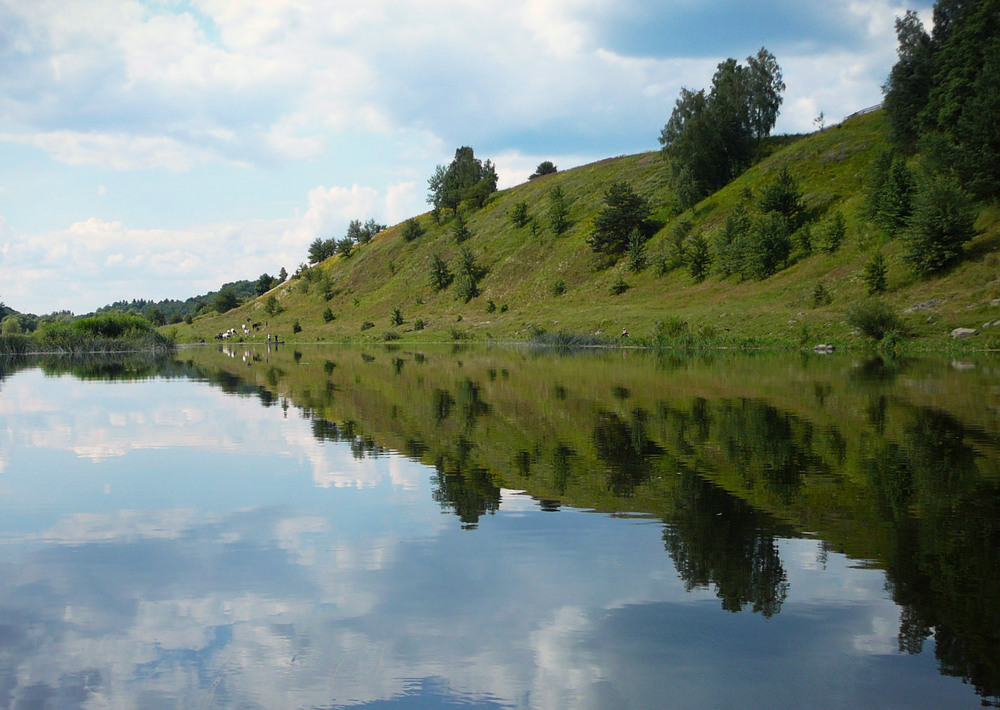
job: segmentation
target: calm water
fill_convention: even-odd
[[[0,708],[625,708],[978,707],[1000,696],[1000,359],[885,362],[845,356],[673,357],[629,351],[569,355],[506,349],[284,347],[278,352],[242,348],[185,350],[167,362],[69,365],[55,361],[6,365],[0,383]]]

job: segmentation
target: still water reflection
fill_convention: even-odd
[[[0,374],[0,708],[277,708],[431,708],[972,707],[999,702],[1000,682],[1000,361],[881,361],[796,356],[684,358],[621,351],[571,355],[517,350],[289,348],[279,351],[191,349],[164,363],[9,363]]]

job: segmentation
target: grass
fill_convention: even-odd
[[[290,342],[381,342],[389,334],[403,342],[530,341],[542,333],[565,333],[575,337],[614,338],[626,327],[634,344],[699,343],[699,347],[803,347],[822,342],[844,347],[867,347],[868,339],[856,331],[846,316],[849,305],[866,295],[863,267],[880,248],[887,263],[888,289],[882,298],[902,318],[908,347],[951,348],[949,332],[959,326],[976,327],[1000,317],[995,301],[1000,298],[1000,207],[984,206],[977,225],[982,233],[967,246],[965,261],[943,275],[918,278],[903,264],[900,245],[869,224],[865,217],[864,183],[871,161],[886,147],[884,117],[878,111],[811,135],[777,137],[767,157],[731,184],[686,212],[677,214],[661,156],[654,152],[608,159],[543,177],[495,194],[482,209],[464,215],[471,235],[460,247],[453,241],[451,216],[446,209],[438,225],[429,213],[415,217],[423,234],[407,242],[403,224],[391,227],[347,257],[334,256],[308,274],[230,312],[164,328],[181,342],[211,341],[218,333],[248,322],[261,324],[247,340],[264,341],[268,332]],[[746,191],[755,194],[784,164],[799,183],[813,230],[837,211],[844,217],[845,239],[836,251],[793,252],[787,267],[762,282],[712,274],[699,284],[683,268],[655,268],[670,261],[670,229],[682,219],[710,238]],[[597,260],[585,242],[609,186],[622,179],[651,202],[659,229],[646,244],[647,269],[629,272],[627,258],[609,266]],[[438,291],[430,283],[433,256],[438,253],[456,274],[463,247],[487,270],[478,284],[479,296],[463,303],[455,284]],[[569,208],[569,229],[557,236],[548,222],[549,193],[558,185]],[[675,318],[689,325],[687,333],[666,339],[656,325]],[[510,216],[521,202],[528,205],[528,223],[518,228]],[[963,342],[963,348],[986,347],[997,342],[985,336]],[[934,299],[941,302],[929,310],[906,313],[908,307]],[[817,283],[823,283],[824,299],[813,298]],[[271,296],[281,309],[264,310]],[[291,332],[296,320],[302,332]],[[398,312],[404,322],[392,322]]]

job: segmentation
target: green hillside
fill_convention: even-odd
[[[845,318],[846,309],[867,295],[862,270],[878,250],[887,260],[888,289],[883,298],[902,318],[910,347],[952,347],[951,330],[960,327],[979,329],[961,347],[1000,348],[1000,325],[982,327],[1000,320],[1000,209],[994,204],[980,205],[977,237],[967,244],[961,263],[936,276],[917,276],[902,259],[902,244],[866,219],[866,184],[874,161],[887,147],[888,126],[881,110],[808,136],[783,136],[770,139],[768,156],[724,188],[682,214],[676,212],[664,162],[658,152],[613,158],[546,176],[492,195],[482,209],[463,212],[472,237],[459,246],[453,237],[454,215],[445,208],[439,225],[429,213],[416,217],[424,233],[410,242],[403,238],[404,224],[392,226],[345,258],[337,255],[262,296],[224,314],[199,317],[193,323],[168,326],[163,330],[183,343],[210,340],[218,333],[236,327],[238,339],[263,342],[267,333],[289,342],[342,341],[518,341],[547,336],[586,336],[614,340],[627,327],[632,344],[654,344],[679,337],[720,346],[810,346],[821,342],[849,348],[866,343]],[[846,239],[833,254],[815,247],[808,253],[797,239],[786,267],[764,280],[712,273],[698,284],[684,265],[674,265],[671,240],[684,220],[709,241],[741,199],[754,198],[784,165],[799,185],[813,241],[836,211],[846,219]],[[646,268],[633,272],[627,256],[610,265],[596,257],[587,242],[609,186],[624,181],[651,203],[656,230],[646,244]],[[468,249],[484,272],[478,296],[466,302],[458,297],[455,283],[440,292],[431,286],[432,259],[438,254],[455,272],[462,248]],[[552,189],[564,192],[570,225],[562,235],[554,234],[548,215]],[[510,216],[520,202],[528,204],[529,224],[517,228]],[[241,326],[248,321],[261,326],[244,339]]]

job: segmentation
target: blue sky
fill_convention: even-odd
[[[352,218],[394,224],[426,210],[427,179],[437,164],[449,162],[458,146],[467,145],[497,165],[501,188],[519,184],[545,159],[564,169],[614,155],[652,150],[682,87],[705,88],[719,62],[731,56],[741,60],[765,46],[778,58],[787,88],[776,132],[809,132],[821,110],[829,123],[881,100],[881,87],[895,58],[894,19],[911,6],[928,22],[929,8],[882,0],[704,0],[438,0],[420,3],[408,0],[0,0],[0,300],[17,310],[41,314],[64,308],[81,314],[119,299],[188,298],[230,281],[298,267],[315,237],[341,237]]]

